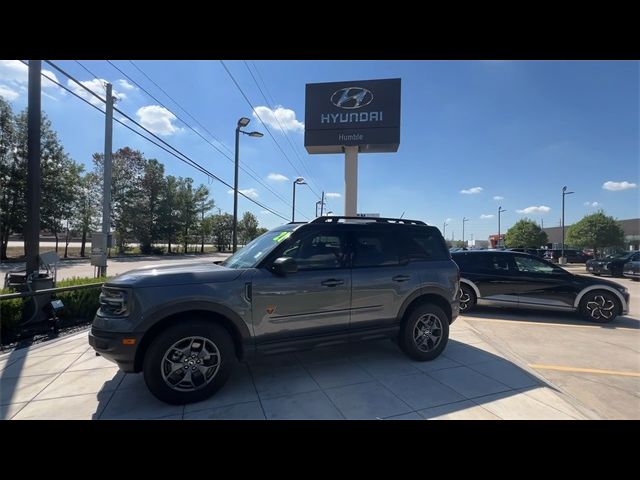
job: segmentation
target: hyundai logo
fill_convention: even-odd
[[[334,92],[331,98],[331,102],[337,107],[345,109],[355,109],[363,107],[371,103],[373,99],[373,93],[367,89],[359,87],[347,87]]]

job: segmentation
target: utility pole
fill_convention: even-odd
[[[444,238],[446,238],[445,236],[446,228],[447,224],[445,219],[445,222],[443,224],[443,229],[442,234]]]
[[[27,160],[26,210],[27,216],[25,231],[26,279],[34,274],[38,278],[39,265],[40,206],[41,200],[41,174],[40,163],[41,133],[41,60],[29,60],[28,77]]]
[[[324,208],[324,201],[325,193],[326,192],[322,191],[321,201],[320,208],[320,216],[323,216]]]
[[[27,116],[27,190],[26,194],[27,222],[25,226],[24,247],[27,258],[27,265],[26,278],[33,274],[37,279],[40,268],[38,257],[40,253],[40,202],[41,198],[40,175],[40,127],[41,121],[40,106],[41,94],[40,87],[42,67],[42,60],[29,60],[29,86]]]
[[[499,247],[501,243],[501,213],[507,211],[501,208],[503,207],[499,206],[498,213],[498,235],[497,246]]]
[[[107,255],[111,225],[110,221],[111,209],[112,160],[112,138],[113,116],[113,105],[112,84],[106,83],[105,125],[104,167],[103,192],[102,230],[103,238],[102,245],[104,257],[104,265],[98,267],[98,276],[107,276]]]

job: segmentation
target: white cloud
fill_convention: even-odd
[[[14,100],[19,96],[19,92],[15,90],[8,86],[0,84],[0,96],[5,98],[5,99],[10,101]]]
[[[496,200],[502,200],[505,198],[502,196],[494,196],[493,199]]]
[[[261,209],[260,214],[266,215],[270,215],[273,213],[267,210],[262,210]]]
[[[473,188],[465,189],[461,190],[460,193],[463,194],[476,194],[482,192],[483,188],[481,187],[471,187]]]
[[[238,192],[243,194],[247,196],[247,197],[256,198],[259,196],[257,191],[256,188],[250,188],[246,189],[238,189]],[[233,189],[229,190],[228,189],[228,194],[233,194]]]
[[[267,177],[267,179],[272,181],[281,182],[287,181],[290,179],[289,178],[279,173],[269,173]]]
[[[517,210],[516,211],[517,213],[526,214],[537,214],[548,213],[551,209],[547,206],[542,205],[540,206],[530,206],[523,209]]]
[[[613,191],[619,191],[638,187],[637,184],[625,181],[620,182],[612,181],[606,181],[602,186],[603,189]]]
[[[118,79],[116,82],[122,89],[127,90],[136,90],[137,88],[132,84],[125,79]]]
[[[341,194],[336,192],[327,192],[326,194],[325,192],[325,197],[330,198],[340,198],[341,196]]]
[[[103,106],[104,102],[97,98],[85,89],[70,79],[67,79],[67,87],[71,89],[72,91],[92,104],[99,107]],[[108,80],[95,78],[94,79],[85,81],[80,81],[80,83],[92,91],[102,99],[106,99],[106,89],[105,84]],[[115,89],[111,89],[113,94],[117,100],[123,100],[127,98],[126,94]]]
[[[584,202],[585,207],[586,206],[593,207],[598,207],[602,205],[600,203],[596,201],[592,202],[586,201],[588,202]]]
[[[17,60],[0,60],[0,79],[5,82],[13,86],[12,90],[18,94],[22,91],[26,92],[26,88],[28,84],[28,66]],[[49,88],[60,91],[60,88],[55,84],[43,76],[41,80],[42,82],[42,87]],[[54,72],[43,68],[41,72],[53,80],[59,81]],[[24,87],[16,91],[15,86]],[[8,84],[4,86],[10,88]]]
[[[494,218],[495,215],[491,214],[481,214],[480,217],[482,219],[489,219]]]
[[[171,135],[179,130],[172,122],[176,119],[175,115],[165,108],[158,105],[150,105],[139,108],[136,113],[142,125],[153,133],[161,135]]]
[[[260,119],[269,126],[278,129],[278,130],[283,129],[286,131],[304,131],[304,123],[297,120],[295,111],[280,106],[276,106],[275,111],[266,106],[256,106],[253,116]]]
[[[448,223],[452,221],[452,218],[446,218],[445,221],[445,223]]]

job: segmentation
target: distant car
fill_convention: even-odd
[[[567,259],[567,263],[584,263],[590,259],[590,257],[582,251],[574,249],[566,249],[565,247],[564,254]],[[548,260],[557,262],[562,255],[562,249],[549,249],[544,253],[544,258]]]
[[[633,251],[610,255],[600,259],[593,259],[586,262],[586,270],[591,273],[597,276],[604,274],[610,275],[616,277],[622,277],[625,267],[627,263],[640,261],[640,251]]]
[[[608,322],[628,312],[629,292],[625,287],[616,282],[579,275],[575,275],[545,260],[527,254],[507,251],[490,251],[476,252],[453,252],[452,259],[457,263],[461,274],[459,300],[461,314],[467,313],[477,305],[487,305],[530,308],[571,312],[578,311],[588,320],[603,323]]]
[[[630,261],[626,263],[623,269],[623,275],[636,281],[640,281],[640,260],[636,260],[634,261]]]
[[[524,253],[530,254],[536,256],[543,256],[539,253],[541,250],[533,248],[509,248],[508,250],[510,251]],[[541,251],[544,252],[544,250]]]

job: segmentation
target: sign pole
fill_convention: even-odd
[[[345,216],[350,216],[355,217],[357,213],[357,183],[358,161],[358,146],[344,146],[345,156]]]

